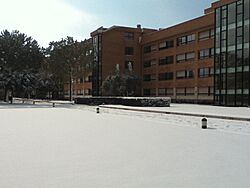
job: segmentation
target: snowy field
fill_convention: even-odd
[[[219,188],[250,188],[250,122],[232,121],[216,119],[208,119],[209,129],[205,130],[200,129],[200,118],[192,117],[145,113],[106,109],[102,109],[100,114],[95,114],[95,107],[72,105],[58,105],[55,109],[49,105],[0,105],[0,187],[7,188],[101,188]]]

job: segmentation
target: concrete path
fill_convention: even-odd
[[[121,110],[137,111],[142,112],[156,113],[165,114],[169,114],[185,116],[202,117],[219,119],[232,120],[242,121],[246,121],[250,122],[250,108],[246,108],[242,107],[241,108],[235,107],[227,107],[211,106],[203,105],[183,104],[171,104],[171,107],[136,107],[117,105],[100,105],[100,108],[105,108]]]

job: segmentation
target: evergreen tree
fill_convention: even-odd
[[[15,93],[20,95],[21,93],[29,97],[33,89],[36,84],[36,80],[34,75],[40,71],[41,66],[44,56],[42,49],[38,45],[37,41],[26,35],[17,31],[10,32],[5,30],[0,33],[0,87],[4,88],[5,92],[5,98],[7,98],[7,94],[11,91],[13,95]]]
[[[80,42],[75,41],[72,37],[68,37],[57,42],[51,42],[47,49],[46,68],[53,76],[57,84],[62,92],[64,83],[69,83],[70,87],[70,100],[72,100],[72,80],[78,76],[83,77],[87,76],[92,70],[93,58],[93,53],[92,45],[91,41],[87,40]]]
[[[117,66],[117,67],[114,74],[113,75],[109,75],[104,81],[102,85],[102,90],[104,95],[109,96],[135,96],[137,88],[140,86],[141,82],[139,77],[133,72],[132,67],[129,66],[127,71],[124,72],[126,73],[121,73],[119,69],[119,66]]]

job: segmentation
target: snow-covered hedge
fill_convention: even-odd
[[[169,107],[171,102],[171,98],[167,97],[160,98],[156,97],[152,98],[146,97],[86,97],[82,98],[76,98],[75,101],[76,104],[96,105],[101,105],[105,104],[120,105],[135,106],[154,107]]]

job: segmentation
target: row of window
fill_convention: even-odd
[[[182,96],[195,95],[195,88],[191,87],[188,87],[184,88],[176,88],[175,91],[177,96]],[[199,87],[197,91],[197,94],[200,95],[212,96],[214,93],[214,88],[211,86],[207,87]],[[173,96],[174,94],[174,88],[158,88],[158,96]],[[157,89],[153,88],[155,89],[150,88],[152,89],[144,89],[143,91],[143,95],[146,96],[156,96],[156,93]]]
[[[189,53],[180,54],[176,56],[176,59],[177,63],[187,61],[191,61],[195,60],[195,52],[187,52]],[[198,57],[201,61],[203,59],[212,58],[214,55],[214,48],[208,48],[210,49],[205,49],[198,51]]]
[[[177,63],[185,61],[191,61],[195,59],[195,52],[190,52],[188,53],[180,54],[176,56],[176,59]]]
[[[239,73],[241,72],[237,73],[231,73],[216,75],[215,78],[215,86],[216,88],[221,90],[226,89],[249,89],[250,77],[249,72],[243,72]]]
[[[176,62],[178,63],[186,61],[191,61],[195,60],[195,52],[190,52],[188,53],[180,54],[176,56]],[[213,48],[209,48],[209,49],[200,50],[199,53],[199,58],[200,60],[204,59],[211,58],[214,56],[214,50]],[[174,62],[174,56],[167,56],[163,58],[160,58],[158,64],[161,65],[173,64]],[[157,64],[157,60],[154,59],[154,60],[145,61],[144,64],[144,68],[150,67],[155,65]]]
[[[190,43],[194,42],[196,38],[195,34],[190,34],[192,35],[188,35],[180,37],[177,39],[177,46],[178,46]]]
[[[177,63],[178,62],[187,61],[191,61],[195,59],[195,52],[187,52],[189,53],[180,54],[176,56]],[[214,56],[214,48],[210,48],[208,49],[204,49],[199,51],[199,59],[201,59],[210,58]],[[170,64],[172,64],[174,59],[173,60],[173,56],[168,56],[164,58],[161,58],[159,61],[159,65]],[[125,55],[134,55],[134,48],[132,47],[125,47]]]
[[[172,40],[167,40],[169,41],[160,42],[158,46],[156,45],[151,45],[144,47],[144,53],[149,53],[155,51],[157,51],[157,47],[160,50],[166,49],[174,47],[174,41]],[[195,41],[196,39],[196,35],[194,34],[190,34],[192,35],[187,35],[177,38],[177,46],[179,46],[191,43]],[[214,29],[208,29],[210,30],[203,31],[198,34],[198,37],[199,41],[206,40],[214,37]]]
[[[249,48],[244,48],[244,50],[240,49],[236,51],[228,51],[227,53],[225,52],[220,53],[222,54],[217,54],[215,59],[216,65],[215,63],[216,69],[217,69],[229,67],[229,68],[234,67],[248,66],[249,64]]]
[[[92,94],[92,90],[90,89],[79,89],[77,90],[73,90],[73,95],[91,95]],[[63,93],[66,95],[69,95],[69,90],[67,90]]]
[[[83,83],[92,82],[92,76],[89,76],[84,79],[84,78],[73,79],[73,83],[75,84],[79,84]]]
[[[232,89],[225,89],[221,90],[216,90],[215,93],[217,95],[221,95],[219,94],[224,95],[249,95],[249,89],[236,89],[238,90]]]
[[[176,79],[187,79],[194,78],[195,74],[194,75],[194,70],[184,70],[182,71],[177,71],[176,74]],[[211,67],[205,67],[207,68],[202,68],[198,69],[198,74],[199,78],[203,78],[210,77],[214,75],[214,69]],[[158,80],[160,81],[173,80],[174,78],[174,73],[172,72],[167,72],[165,73],[160,73],[158,76]],[[143,76],[143,80],[146,82],[153,81],[157,80],[157,78],[156,74],[146,74]]]

